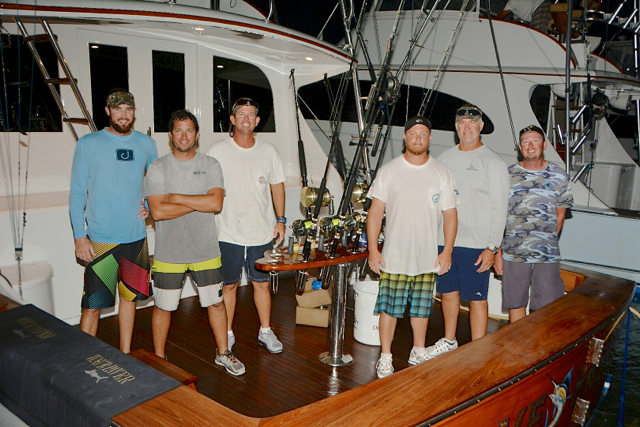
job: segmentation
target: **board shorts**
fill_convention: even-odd
[[[431,312],[431,308],[436,277],[436,273],[426,273],[416,276],[409,276],[402,274],[393,274],[381,272],[379,283],[379,290],[374,310],[374,314],[384,313],[392,317],[399,318],[403,318],[407,305],[410,304],[409,317],[428,318]]]
[[[101,309],[113,307],[115,303],[116,288],[121,299],[134,302],[147,299],[153,294],[149,281],[149,261],[147,239],[145,238],[135,242],[124,244],[91,242],[95,255],[94,259],[85,267],[84,286],[81,307],[87,309]]]
[[[168,263],[154,260],[152,270],[154,281],[154,297],[156,306],[166,311],[175,311],[178,306],[186,278],[188,273],[197,287],[201,307],[208,307],[223,301],[222,287],[221,256],[213,259],[200,262],[187,264],[179,263]]]

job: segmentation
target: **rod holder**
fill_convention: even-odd
[[[347,276],[348,264],[340,264],[335,267],[336,271],[336,278],[333,292],[331,310],[330,338],[329,351],[319,355],[319,361],[327,365],[336,367],[349,365],[354,361],[351,355],[343,353],[343,349],[346,317],[346,294],[348,277]]]
[[[307,270],[298,270],[296,274],[295,283],[296,287],[296,291],[298,295],[302,295],[304,292],[306,281],[308,275]]]

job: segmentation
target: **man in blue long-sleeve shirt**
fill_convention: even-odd
[[[135,103],[133,95],[125,90],[115,89],[110,92],[105,109],[110,121],[110,127],[82,137],[76,145],[72,169],[69,209],[74,236],[76,257],[86,263],[80,330],[95,336],[97,332],[101,309],[114,306],[116,287],[120,296],[119,313],[120,339],[120,350],[129,354],[134,325],[136,301],[148,298],[150,294],[148,279],[149,264],[145,222],[148,212],[140,207],[145,171],[158,154],[154,139],[132,129],[135,118]]]

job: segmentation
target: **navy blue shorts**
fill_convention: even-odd
[[[476,249],[460,247],[454,247],[452,254],[452,265],[450,271],[437,277],[437,292],[441,293],[460,292],[461,299],[471,301],[487,300],[490,273],[490,269],[482,273],[477,272],[479,265],[474,265],[484,249]],[[443,246],[439,246],[439,253],[443,250]]]
[[[256,269],[255,265],[255,261],[263,257],[265,251],[273,249],[272,243],[270,242],[260,246],[245,246],[224,242],[219,242],[222,259],[222,265],[221,270],[224,282],[224,285],[229,285],[239,282],[242,277],[242,268],[244,267],[248,280],[259,282],[269,282],[269,272]]]

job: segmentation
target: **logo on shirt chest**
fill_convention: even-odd
[[[131,149],[117,149],[116,152],[116,160],[119,161],[133,161],[134,159],[134,151]]]
[[[206,171],[194,171],[193,174],[196,175],[206,175]]]
[[[468,171],[472,171],[477,172],[478,170],[472,165],[474,164],[470,164],[468,168],[467,169]]]
[[[266,178],[264,176],[260,176],[258,180],[259,183],[262,184],[266,184],[267,182]]]

